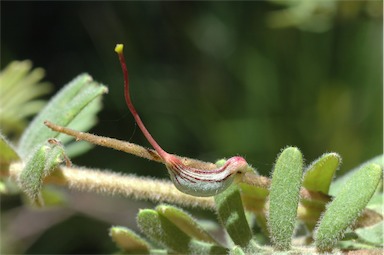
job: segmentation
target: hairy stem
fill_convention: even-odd
[[[43,180],[44,184],[53,184],[67,187],[74,190],[93,192],[100,194],[122,196],[132,198],[139,200],[148,200],[157,203],[163,202],[188,207],[196,207],[211,210],[215,210],[215,206],[213,197],[197,197],[188,195],[177,190],[172,182],[130,175],[124,175],[103,170],[99,170],[73,166],[69,167],[61,166]],[[0,165],[0,177],[9,177],[17,182],[24,167],[23,163],[14,163],[9,166]],[[370,226],[382,220],[382,215],[365,208],[358,222],[361,226]],[[245,183],[262,188],[269,187],[270,179],[264,177],[246,173],[244,179],[246,179]],[[328,196],[321,193],[311,192],[303,188],[300,190],[301,198],[315,201],[319,201],[323,203],[330,200]],[[298,210],[299,218],[305,217]]]
[[[116,195],[133,198],[139,200],[149,200],[153,202],[165,202],[190,207],[198,207],[206,209],[214,209],[214,202],[212,198],[204,198],[191,196],[178,191],[170,181],[158,180],[150,178],[140,177],[129,175],[124,175],[103,170],[104,171],[79,167],[67,167],[61,166],[55,170],[52,174],[44,179],[44,184],[53,184],[62,186],[66,186],[71,189],[75,190],[91,192],[108,195]],[[24,166],[20,163],[15,163],[9,166],[9,172],[1,171],[1,175],[9,175],[13,180],[18,180]]]
[[[44,184],[54,184],[68,187],[72,189],[111,195],[121,195],[127,197],[131,197],[141,200],[149,200],[155,202],[167,202],[187,206],[197,206],[201,208],[213,209],[214,205],[212,198],[206,198],[191,196],[181,192],[176,189],[172,182],[130,175],[124,175],[103,170],[103,171],[81,167],[62,167],[56,169],[53,174],[44,179]],[[270,179],[250,173],[246,173],[241,181],[250,185],[268,189],[270,183]],[[18,180],[24,166],[20,163],[12,163],[7,171],[1,168],[0,176],[10,176],[13,180]],[[311,192],[303,188],[300,193],[303,199],[319,201],[325,203],[330,201],[329,196],[315,192]],[[134,145],[140,147],[142,146]]]

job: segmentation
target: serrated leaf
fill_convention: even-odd
[[[165,217],[160,214],[156,211],[147,209],[144,209],[139,212],[137,219],[138,225],[142,231],[151,239],[156,242],[166,247],[170,250],[177,253],[188,254],[223,254],[227,252],[225,248],[211,244],[195,240],[186,234],[182,231],[174,224]]]
[[[5,165],[11,163],[12,161],[16,161],[20,159],[19,155],[18,154],[11,144],[11,143],[7,141],[5,137],[1,134],[0,135],[0,165]]]
[[[109,234],[118,247],[124,251],[135,254],[139,253],[142,254],[148,254],[151,247],[147,242],[138,235],[131,230],[125,227],[119,226],[114,226],[110,228]]]
[[[155,209],[159,214],[163,216],[169,220],[185,233],[191,237],[201,241],[216,244],[218,243],[211,237],[209,233],[202,228],[199,223],[188,214],[182,210],[176,207],[169,205],[158,205]]]
[[[278,157],[272,176],[269,199],[269,209],[268,222],[270,237],[275,247],[280,250],[288,250],[291,245],[291,240],[296,222],[298,204],[300,195],[299,194],[301,184],[303,167],[303,161],[301,152],[296,147],[288,147]]]
[[[315,233],[315,237],[316,245],[319,250],[328,250],[332,248],[342,236],[347,227],[354,223],[358,216],[368,203],[376,189],[377,186],[382,178],[382,168],[377,164],[368,164],[370,165],[365,165],[350,178],[332,202],[327,205],[327,209],[324,214]]]
[[[86,74],[82,74],[73,80],[54,96],[43,110],[36,116],[22,136],[18,147],[22,157],[27,157],[36,147],[40,147],[48,138],[55,138],[59,136],[59,133],[52,131],[46,127],[43,123],[46,120],[52,121],[56,124],[63,126],[68,126],[83,110],[88,111],[87,108],[95,99],[99,98],[102,94],[107,92],[107,88],[92,80],[92,77]],[[82,115],[80,116],[83,118],[86,116]]]
[[[245,248],[249,243],[252,237],[252,233],[247,222],[240,194],[239,189],[236,185],[231,185],[229,188],[220,194],[216,195],[214,198],[216,204],[218,216],[220,221],[226,229],[235,244]]]
[[[46,142],[44,145],[34,151],[31,156],[26,162],[25,166],[20,175],[19,180],[20,185],[22,190],[27,194],[32,201],[40,205],[42,204],[40,193],[43,181],[43,179],[51,173],[63,160],[65,153],[63,147],[58,143],[54,143]]]
[[[333,177],[341,162],[341,157],[336,153],[326,153],[320,157],[309,166],[304,176],[303,182],[303,186],[309,190],[314,191],[319,191],[325,193],[323,194],[328,194],[329,188],[332,181]]]

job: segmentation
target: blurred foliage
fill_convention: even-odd
[[[87,71],[97,80],[110,84],[109,93],[104,100],[104,109],[99,116],[101,122],[92,132],[141,144],[147,144],[139,131],[135,133],[135,125],[124,103],[120,70],[116,56],[111,51],[117,42],[124,43],[131,78],[133,99],[151,133],[167,151],[211,161],[224,157],[242,155],[262,173],[270,172],[276,154],[287,145],[294,145],[304,151],[309,162],[325,151],[337,151],[343,158],[343,164],[339,174],[382,152],[382,44],[382,1],[309,1],[281,1],[265,2],[9,2],[2,2],[1,15],[1,70],[14,59],[32,59],[35,65],[45,67],[47,80],[55,84],[64,84],[80,72]],[[96,148],[77,160],[76,164],[138,173],[144,175],[166,175],[159,165],[105,148]],[[94,222],[82,225],[78,222],[72,227],[60,225],[60,239],[63,231],[86,238],[86,227],[98,225]],[[29,246],[29,252],[47,253],[44,240]],[[78,247],[62,247],[61,253],[82,252],[85,247],[78,243]],[[18,202],[11,199],[2,199],[2,208],[7,209]],[[130,219],[126,225],[131,227],[136,224]],[[45,238],[51,241],[54,236],[46,234]],[[96,252],[90,245],[88,252]],[[98,248],[102,249],[103,242],[98,243]]]
[[[52,86],[50,84],[41,82],[41,80],[45,74],[44,70],[41,68],[32,69],[32,63],[27,60],[23,61],[14,61],[10,63],[1,71],[0,76],[0,126],[2,133],[17,140],[28,123],[28,119],[27,118],[39,112],[45,104],[45,101],[36,98],[46,94],[52,90]]]

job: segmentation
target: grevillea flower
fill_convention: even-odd
[[[133,104],[130,97],[128,73],[125,60],[123,53],[123,44],[117,44],[115,48],[116,53],[118,54],[124,77],[124,92],[126,103],[137,124],[148,141],[159,154],[167,168],[173,183],[179,190],[185,193],[196,196],[213,196],[223,191],[232,183],[236,176],[247,171],[248,165],[244,158],[237,156],[229,158],[223,165],[215,169],[200,169],[187,166],[177,157],[164,151],[151,135],[144,125]]]

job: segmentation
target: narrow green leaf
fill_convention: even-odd
[[[38,99],[37,98],[51,91],[52,89],[51,85],[41,81],[45,74],[44,70],[40,68],[32,68],[32,64],[31,61],[26,60],[24,61],[13,61],[6,66],[0,73],[0,122],[2,125],[2,133],[8,136],[11,135],[18,138],[24,129],[28,122],[26,118],[39,112],[45,106],[45,101]]]
[[[138,235],[129,229],[125,227],[119,226],[114,226],[110,228],[109,234],[118,247],[124,251],[127,252],[135,254],[148,254],[151,247],[150,246],[147,242]]]
[[[5,165],[11,163],[12,161],[16,161],[20,159],[19,155],[18,154],[11,144],[11,143],[7,141],[5,137],[0,133],[0,165]]]
[[[41,205],[42,201],[40,199],[40,193],[43,181],[43,179],[47,176],[62,162],[65,157],[65,153],[63,148],[60,143],[56,143],[46,142],[45,144],[33,152],[31,156],[26,162],[24,169],[20,175],[19,182],[22,190],[35,202]]]
[[[182,210],[176,207],[169,205],[158,205],[155,209],[159,214],[163,216],[169,220],[185,233],[191,237],[196,239],[202,241],[210,243],[217,244],[216,240],[213,239],[208,232],[207,232],[201,227],[199,223],[188,214]]]
[[[374,163],[380,165],[383,169],[384,167],[384,153],[383,155],[379,155],[371,159],[348,171],[347,173],[333,181],[331,186],[330,189],[329,194],[334,195],[338,194],[343,187],[344,185],[350,178],[352,176],[363,167],[369,164],[370,164]]]
[[[309,190],[314,191],[319,191],[325,193],[323,194],[328,194],[329,188],[332,181],[333,177],[341,162],[341,157],[336,153],[328,153],[324,154],[310,165],[307,170],[304,176],[303,182],[303,186]]]
[[[151,239],[156,242],[166,247],[173,252],[185,254],[224,254],[228,251],[225,248],[211,244],[195,240],[186,234],[168,219],[160,214],[156,211],[147,209],[144,209],[139,212],[137,219],[138,225],[142,231],[144,233]]]
[[[237,246],[237,245],[233,247],[230,251],[229,255],[244,255],[246,254],[243,249],[239,246]]]
[[[252,237],[252,233],[247,222],[242,201],[240,194],[239,189],[236,185],[231,185],[228,189],[214,197],[217,209],[218,216],[220,221],[226,229],[235,244],[245,248],[249,243]]]
[[[363,228],[356,229],[355,231],[359,238],[365,242],[373,244],[377,246],[379,246],[383,247],[384,241],[384,233],[383,231],[384,227],[383,220],[375,225]]]
[[[238,186],[240,190],[242,200],[244,208],[248,211],[252,211],[255,215],[255,220],[257,224],[261,229],[265,235],[269,237],[269,234],[266,222],[266,217],[265,212],[268,194],[269,194],[269,190],[265,188],[258,187],[243,183],[239,183]]]
[[[272,176],[272,180],[270,190],[268,224],[272,241],[275,247],[280,250],[289,250],[291,245],[291,240],[296,222],[298,202],[299,202],[299,194],[302,177],[303,165],[302,153],[296,147],[287,147],[280,155],[277,160]]]
[[[327,209],[324,214],[315,233],[315,239],[317,248],[321,251],[330,250],[342,236],[347,227],[353,224],[359,215],[366,206],[374,193],[382,177],[382,168],[377,164],[368,164],[370,165],[365,165],[350,178],[332,202],[327,205]]]
[[[46,120],[52,121],[56,124],[63,126],[67,126],[90,104],[102,94],[107,92],[107,88],[92,80],[90,76],[86,74],[82,74],[73,80],[54,96],[42,111],[37,115],[23,134],[20,140],[19,147],[18,147],[22,157],[27,157],[36,147],[40,147],[48,138],[56,138],[59,134],[47,128],[43,123]],[[85,118],[83,114],[81,118]]]
[[[168,251],[164,249],[151,249],[149,253],[151,255],[166,255],[171,253],[168,253]]]
[[[384,195],[383,192],[376,192],[372,197],[367,206],[367,208],[368,208],[377,212],[378,213],[382,214],[384,213],[383,208]]]

